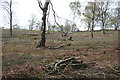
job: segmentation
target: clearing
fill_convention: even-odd
[[[72,45],[68,46],[67,46],[57,49],[40,48],[36,48],[36,46],[40,39],[40,32],[38,31],[18,30],[13,30],[13,35],[14,35],[11,39],[9,36],[9,30],[5,29],[2,32],[2,57],[3,65],[2,63],[3,69],[3,78],[17,78],[21,77],[24,78],[28,77],[39,78],[119,78],[120,72],[117,68],[118,60],[118,52],[117,48],[118,42],[118,32],[116,31],[106,31],[106,35],[103,35],[101,31],[98,31],[94,32],[94,36],[93,40],[90,36],[90,32],[74,32],[70,34],[68,34],[68,36],[62,36],[62,33],[58,32],[53,32],[50,34],[46,34],[46,46],[49,47],[55,47],[70,43]],[[48,74],[46,67],[46,65],[47,65],[56,61],[64,59],[69,57],[80,57],[76,60],[79,61],[83,61],[84,64],[90,63],[87,68],[73,69],[73,68],[69,66],[62,70],[53,74]],[[67,40],[70,35],[71,37],[72,35],[73,41],[69,41]]]

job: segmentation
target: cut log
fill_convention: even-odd
[[[75,59],[76,58],[72,57],[64,60],[61,60],[57,63],[55,65],[55,69],[56,71],[59,65],[60,67],[60,64],[62,64]]]

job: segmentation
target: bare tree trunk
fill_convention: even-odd
[[[90,23],[88,21],[88,33],[90,30]]]
[[[119,26],[118,27],[118,22],[115,28],[115,30],[117,30]]]
[[[102,23],[102,30],[103,34],[105,34],[104,23],[103,21]]]
[[[92,23],[91,35],[91,38],[93,38],[93,32],[94,24],[94,20]]]
[[[92,23],[91,36],[92,39],[93,37],[93,33],[94,27],[95,15],[95,2],[93,5],[93,12]]]
[[[115,29],[116,30],[118,30],[119,24],[119,17],[120,19],[119,15],[120,17],[119,13],[120,15],[119,11],[120,12],[118,7],[117,12],[118,10],[118,14],[117,18],[118,16],[118,21],[116,26]]]
[[[48,34],[50,34],[50,26],[48,26]]]
[[[36,47],[38,48],[39,47],[45,47],[46,37],[45,38],[46,28],[46,18],[47,14],[46,16],[47,13],[49,2],[46,2],[43,8],[41,8],[43,12],[42,22],[43,20],[42,25],[43,27],[41,33],[41,39],[39,43]]]
[[[41,34],[41,38],[40,45],[41,47],[45,47],[45,43],[46,39],[45,37],[46,29],[46,12],[43,12],[43,18],[42,19],[43,21],[42,26],[43,24],[43,29]]]
[[[105,3],[101,6],[102,15],[101,16],[102,20],[101,18],[102,24],[102,33],[105,34],[105,26],[107,13],[109,1],[108,3],[107,1],[106,6]],[[104,10],[102,9],[104,5],[106,9]]]
[[[10,34],[12,37],[12,0],[10,0]]]
[[[102,10],[101,10],[102,12],[101,18],[102,24],[102,33],[105,34],[104,27],[104,16],[103,18],[104,14]],[[102,9],[103,6],[101,6],[101,9]]]
[[[104,25],[105,21],[104,23],[104,16],[103,18],[104,15],[102,10],[102,16],[101,14],[102,18],[102,33],[105,34]]]

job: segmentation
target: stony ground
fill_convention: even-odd
[[[104,36],[101,31],[97,32],[94,32],[94,36],[93,40],[90,36],[90,32],[74,32],[70,34],[68,34],[68,36],[62,36],[62,32],[52,32],[51,34],[47,34],[46,37],[47,38],[46,43],[46,47],[55,47],[70,43],[72,45],[70,46],[66,46],[59,49],[40,48],[36,48],[36,46],[40,39],[40,32],[38,31],[17,30],[14,30],[13,33],[14,34],[12,38],[9,37],[9,30],[3,30],[2,33],[2,47],[3,73],[3,77],[12,78],[20,77],[24,78],[28,77],[45,78],[119,78],[120,76],[120,72],[117,68],[118,60],[118,55],[119,51],[117,50],[118,40],[118,32],[116,31],[106,31],[106,33]],[[70,57],[79,57],[78,61],[83,61],[84,64],[90,63],[87,68],[78,69],[74,69],[69,66],[62,70],[52,75],[47,73],[46,70],[47,70],[45,66],[49,64],[58,60],[61,60]],[[69,36],[73,37],[73,41],[71,41],[67,40]]]

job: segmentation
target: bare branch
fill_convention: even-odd
[[[12,0],[8,1],[7,0],[5,1],[1,1],[0,3],[0,7],[6,11],[9,15],[9,20],[10,30],[10,34],[12,37],[12,30],[13,24],[12,26],[13,20],[12,21],[13,17],[11,16],[13,16],[12,11]],[[6,19],[6,18],[5,17],[5,19]]]
[[[9,9],[10,11],[10,6],[9,8],[10,4],[10,3],[6,1],[2,2],[0,2],[0,7],[4,10],[9,14],[10,14]]]
[[[9,14],[10,14],[9,9],[5,8],[7,7],[2,7],[2,9],[3,9]]]
[[[7,7],[5,8],[10,9],[8,5],[4,4],[0,4],[1,7]]]
[[[50,3],[52,7],[53,14],[56,25],[57,24],[60,28],[60,24],[56,21],[56,14],[53,8],[53,5],[50,1]]]
[[[10,3],[6,1],[2,2],[0,3],[2,4],[6,4],[4,5],[10,6]]]
[[[43,6],[41,2],[42,1],[37,0],[40,8],[43,12]]]
[[[10,24],[9,19],[10,18],[3,15],[3,18],[6,24]]]

